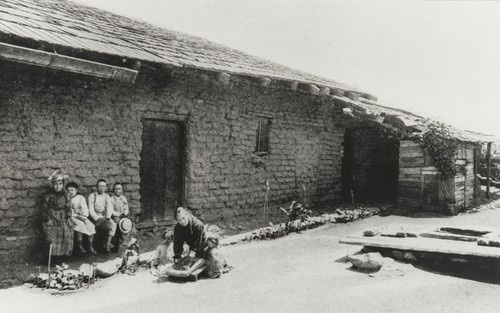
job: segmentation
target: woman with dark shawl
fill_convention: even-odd
[[[51,252],[53,256],[66,256],[71,255],[73,248],[73,243],[74,225],[72,221],[72,213],[64,185],[64,176],[57,171],[50,177],[52,189],[43,194],[41,206],[42,206],[42,226],[48,246],[52,245],[52,249]]]
[[[174,241],[173,245],[174,255],[174,264],[173,269],[180,270],[187,269],[193,273],[196,269],[204,267],[204,273],[210,278],[218,278],[222,274],[227,272],[232,269],[227,263],[224,257],[219,250],[220,231],[218,227],[214,225],[210,226],[204,226],[202,222],[187,212],[183,207],[177,209],[176,218],[178,222],[174,229]],[[190,247],[191,252],[194,252],[194,257],[189,255],[181,259],[184,242]]]

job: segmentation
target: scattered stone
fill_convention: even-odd
[[[500,241],[496,240],[489,240],[489,246],[494,247],[500,247]]]
[[[371,277],[399,277],[404,276],[410,273],[416,269],[410,264],[395,262],[393,259],[393,262],[386,262],[382,268],[377,272],[372,274],[373,276]]]
[[[116,259],[102,263],[97,264],[95,269],[97,277],[109,277],[117,273],[118,269],[118,268],[121,264],[122,260],[121,258],[116,258]]]
[[[90,264],[84,263],[79,267],[79,272],[81,273],[83,277],[93,277],[94,275],[94,271],[93,267]]]
[[[477,244],[481,246],[488,246],[489,244],[489,240],[487,239],[481,238],[477,240]]]
[[[361,270],[370,271],[378,271],[383,266],[385,258],[378,252],[372,252],[370,253],[348,256],[347,261],[352,263],[353,267]]]
[[[402,251],[398,250],[393,250],[391,253],[391,255],[395,260],[402,261],[404,260],[404,253]]]
[[[415,255],[411,252],[405,252],[403,257],[405,261],[412,263],[416,263],[418,260]]]
[[[375,236],[379,234],[379,232],[371,230],[367,230],[363,232],[363,235],[366,236],[371,237]]]

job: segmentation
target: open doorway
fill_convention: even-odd
[[[345,201],[351,201],[351,190],[352,190],[356,201],[368,203],[396,203],[397,197],[399,162],[399,141],[386,130],[378,125],[367,125],[363,124],[347,128],[344,137],[343,149],[344,151],[342,163],[342,196]]]

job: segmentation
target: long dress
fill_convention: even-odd
[[[71,255],[73,248],[73,226],[71,222],[72,213],[64,189],[59,192],[52,190],[49,191],[44,194],[42,200],[42,219],[43,223],[42,225],[48,245],[52,244],[52,255],[57,256]],[[50,220],[53,225],[48,225]]]
[[[70,202],[70,206],[72,211],[72,220],[75,226],[74,230],[81,233],[85,234],[89,236],[93,235],[96,233],[94,224],[89,220],[89,211],[86,203],[86,199],[80,195],[76,195],[75,197],[71,198]]]

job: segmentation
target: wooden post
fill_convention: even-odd
[[[51,265],[52,249],[53,246],[51,242],[49,249],[48,267],[48,277],[47,288],[50,288],[51,276],[51,268],[50,270]]]
[[[486,195],[487,199],[490,199],[490,178],[491,172],[490,174],[491,166],[491,142],[488,142],[487,145],[487,153],[486,157],[487,163],[487,172],[486,183],[487,181],[486,190]]]
[[[478,202],[478,191],[477,184],[478,164],[478,150],[476,145],[473,150],[473,160],[474,164],[473,169],[474,185],[473,192],[474,200],[474,204],[477,204]]]

